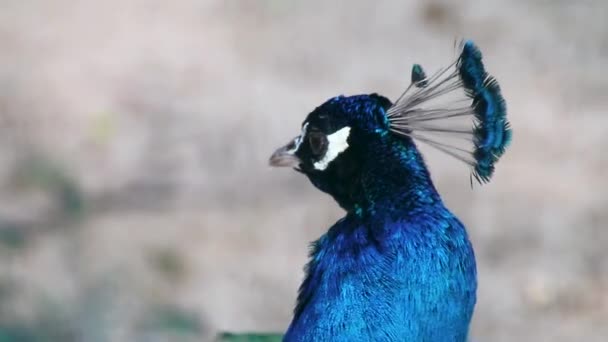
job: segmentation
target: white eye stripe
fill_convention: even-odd
[[[320,170],[324,170],[328,167],[330,162],[334,160],[338,155],[346,150],[349,146],[347,141],[349,136],[350,131],[350,127],[346,126],[330,135],[327,136],[328,143],[327,150],[325,154],[322,159],[314,163],[315,169]]]
[[[294,143],[294,147],[286,152],[286,153],[293,154],[298,150],[307,132],[308,122],[307,123],[306,122],[302,128],[302,130],[301,135],[295,138]]]

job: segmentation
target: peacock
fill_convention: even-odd
[[[471,170],[470,181],[482,184],[490,181],[496,164],[511,141],[512,131],[506,117],[506,106],[497,81],[485,71],[480,50],[471,40],[457,44],[457,54],[452,63],[428,77],[420,65],[414,64],[411,74],[411,83],[395,102],[375,93],[331,98],[309,113],[302,125],[300,135],[273,153],[269,162],[271,166],[292,168],[305,175],[316,188],[330,195],[347,213],[312,244],[304,279],[300,287],[291,323],[283,335],[247,335],[224,334],[222,338],[227,341],[316,341],[467,341],[470,323],[476,302],[477,276],[475,254],[464,225],[444,204],[431,179],[428,169],[416,143],[425,144],[465,163]]]

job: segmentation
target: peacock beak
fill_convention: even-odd
[[[295,154],[299,145],[301,137],[296,137],[290,142],[284,146],[277,149],[271,156],[269,160],[269,165],[275,167],[296,167],[302,162]]]

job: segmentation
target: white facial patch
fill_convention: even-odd
[[[326,169],[331,161],[333,161],[338,155],[346,150],[349,146],[347,140],[349,136],[350,131],[350,127],[347,126],[327,136],[328,143],[327,150],[325,154],[322,159],[318,161],[313,164],[316,169],[321,171]]]
[[[301,144],[303,140],[303,137],[305,137],[307,131],[308,123],[305,123],[302,129],[301,135],[295,138],[294,143],[294,147],[286,152],[286,153],[293,154],[297,151]]]

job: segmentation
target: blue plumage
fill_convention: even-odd
[[[476,299],[477,286],[475,256],[464,226],[444,205],[433,184],[424,161],[414,141],[422,141],[468,163],[480,181],[489,181],[495,163],[503,152],[510,138],[504,103],[497,84],[484,70],[479,49],[467,41],[458,60],[451,65],[455,70],[444,78],[447,68],[428,78],[418,64],[412,70],[413,93],[405,92],[394,104],[378,94],[334,97],[312,111],[303,123],[301,135],[275,152],[269,162],[275,166],[291,166],[306,175],[316,187],[332,196],[348,213],[313,244],[291,323],[284,337],[284,341],[466,341]],[[454,151],[467,151],[444,144],[422,135],[429,132],[443,135],[451,133],[469,136],[474,151],[461,155]],[[435,107],[427,105],[433,100],[457,89],[463,90],[472,103],[462,107]],[[460,116],[473,118],[468,130],[451,127],[444,128],[428,124]]]
[[[388,135],[360,153],[371,163],[363,167],[369,176],[363,176],[361,192],[338,200],[352,210],[313,245],[310,262],[306,269],[307,276],[302,284],[292,324],[286,334],[285,341],[465,341],[475,301],[476,276],[474,255],[464,227],[444,206],[432,184],[422,158],[411,141],[405,141]]]

